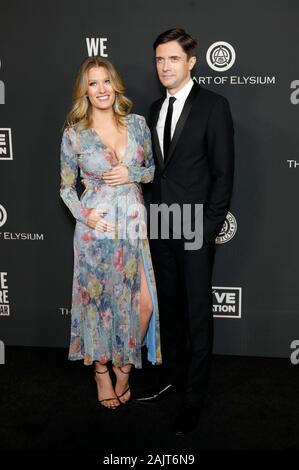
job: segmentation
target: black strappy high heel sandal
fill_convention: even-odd
[[[101,399],[103,400],[98,400],[99,404],[105,408],[112,409],[117,409],[121,403],[117,396],[116,397]],[[109,407],[104,405],[103,402],[109,401],[113,401],[111,400],[118,401],[119,403],[120,404],[115,406]],[[95,369],[95,379],[97,383],[96,377],[96,374],[104,374],[108,372],[109,372],[108,368],[104,371],[100,371]]]
[[[128,387],[121,395],[117,395],[117,397],[121,404],[125,404],[128,403],[131,397],[130,397],[127,401],[123,402],[119,399],[124,396],[128,391],[132,391],[130,390],[130,386],[128,386]],[[129,375],[131,371],[131,368],[128,372],[121,369],[123,368],[119,367],[119,370],[124,374],[125,374]]]

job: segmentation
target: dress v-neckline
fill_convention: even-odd
[[[126,121],[127,126],[126,128],[127,132],[127,136],[125,149],[122,157],[119,159],[116,152],[110,147],[105,144],[102,139],[98,132],[97,132],[95,128],[90,128],[91,130],[96,136],[100,142],[102,146],[106,149],[110,151],[114,154],[116,159],[119,162],[117,163],[122,163],[126,155],[128,150],[130,137],[129,128],[129,123],[127,118]]]

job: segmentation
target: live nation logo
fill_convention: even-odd
[[[12,146],[11,129],[9,128],[0,128],[0,160],[12,160],[13,158]]]
[[[240,287],[213,287],[213,316],[221,318],[241,318],[242,288]]]

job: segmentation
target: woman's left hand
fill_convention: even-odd
[[[129,182],[129,173],[128,169],[125,165],[119,164],[111,170],[104,173],[103,172],[102,178],[108,185],[113,186],[121,184],[125,184]]]

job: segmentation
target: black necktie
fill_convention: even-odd
[[[175,97],[170,97],[168,107],[167,114],[165,122],[164,130],[163,145],[164,158],[164,162],[166,162],[167,156],[171,141],[171,126],[173,110],[173,104],[176,99]]]

